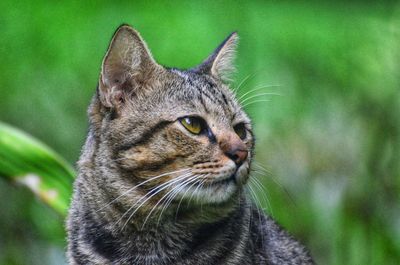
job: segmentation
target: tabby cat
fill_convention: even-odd
[[[227,85],[238,38],[236,33],[231,34],[200,66],[187,70],[164,67],[156,63],[138,32],[127,25],[123,25],[116,31],[103,61],[97,90],[89,107],[90,128],[79,163],[79,175],[75,182],[73,199],[67,223],[68,237],[68,259],[70,264],[174,264],[178,265],[249,264],[314,264],[305,249],[282,229],[269,217],[259,213],[243,190],[249,177],[250,168],[253,157],[254,137],[250,120]]]

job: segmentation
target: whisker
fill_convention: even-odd
[[[179,184],[172,189],[174,190],[170,193],[168,195],[165,199],[165,202],[161,209],[159,216],[157,220],[157,223],[156,228],[158,228],[160,222],[163,214],[166,209],[167,209],[174,198],[179,194],[180,190],[182,190],[186,184],[186,183],[184,184]]]
[[[255,204],[256,202],[256,205],[260,206],[261,204],[258,198],[257,197],[255,192],[251,186],[251,185],[246,186],[248,187],[254,202]]]
[[[262,205],[261,204],[256,195],[256,194],[252,188],[251,185],[246,186],[249,188],[250,192],[251,195],[254,201],[259,217],[260,225],[261,223],[261,218],[260,207],[259,209],[258,205]]]
[[[172,202],[173,200],[181,191],[183,189],[188,185],[190,185],[190,184],[192,180],[197,181],[197,175],[193,175],[195,176],[189,181],[181,184],[178,188],[175,193],[171,194],[169,198],[167,200],[163,208],[162,209],[157,222],[157,228],[158,226],[160,221],[162,217],[163,212],[167,209]],[[183,194],[182,199],[184,196]],[[186,190],[185,194],[187,192]]]
[[[121,230],[123,230],[133,216],[146,202],[159,193],[163,190],[171,186],[176,182],[178,181],[178,180],[174,180],[167,183],[167,182],[162,185],[159,186],[150,190],[150,191],[143,196],[125,212],[123,216],[119,219],[117,223],[121,221],[122,221],[123,217],[131,211],[134,207],[140,203],[140,205],[133,211],[124,224]],[[182,179],[181,177],[179,180],[179,181]],[[187,175],[183,176],[186,177],[187,177]],[[162,188],[160,187],[163,186]]]
[[[259,168],[259,169],[263,171],[267,174],[272,174],[271,170],[264,167],[258,162],[257,161],[253,161],[254,165]]]
[[[264,236],[262,226],[263,228],[262,224],[262,220],[260,211],[259,206],[258,208],[256,204],[255,206],[257,209],[258,216],[259,220],[259,224],[258,226],[260,230],[261,240],[263,244],[264,241]],[[252,194],[254,194],[253,199],[256,199],[257,197],[254,191],[251,187],[250,185],[248,186],[250,190],[251,195]],[[260,203],[259,200],[258,203]]]
[[[124,213],[115,224],[119,223],[128,213],[130,211],[138,204],[144,199],[145,199],[133,212],[129,217],[123,226],[122,231],[129,221],[138,210],[139,209],[150,199],[156,195],[163,190],[167,188],[175,183],[180,181],[185,178],[190,176],[191,174],[192,173],[188,173],[183,175],[176,178],[170,180],[152,189],[143,196]],[[147,196],[150,195],[149,197]]]
[[[255,73],[250,74],[245,77],[239,84],[236,88],[233,89],[233,92],[236,94],[240,89],[243,84],[247,81],[252,78],[256,75],[256,71]]]
[[[272,176],[272,175],[261,170],[257,169],[252,169],[251,171],[253,174],[253,172],[259,175],[264,176]]]
[[[187,204],[189,205],[193,197],[193,196],[202,185],[206,182],[208,177],[211,174],[209,173],[207,174],[205,174],[201,179],[201,180],[198,184],[198,185],[192,193]],[[199,198],[198,196],[197,199]]]
[[[254,185],[254,189],[255,188],[258,190],[260,190],[260,186],[259,188],[256,181],[256,177],[254,176],[252,176],[248,179],[250,180],[250,184]],[[261,196],[265,195],[264,193],[266,192],[262,189],[261,191],[263,191],[259,194],[261,194]]]
[[[205,185],[207,181],[207,179],[205,176],[202,181],[199,184],[197,188],[196,186],[196,190],[194,192],[196,192],[198,188],[199,189],[202,189]],[[202,214],[203,212],[203,207],[204,201],[200,201],[200,210]],[[200,198],[198,195],[196,202],[199,203],[199,198]],[[192,197],[189,199],[191,200]],[[208,176],[208,175],[209,174],[205,175]],[[191,194],[193,195],[195,193]]]
[[[165,193],[161,199],[154,205],[146,217],[142,225],[141,230],[143,230],[143,228],[144,228],[147,221],[150,217],[153,212],[160,203],[168,196],[170,196],[171,193],[175,192],[175,190],[180,186],[174,186],[172,189]],[[178,185],[180,185],[179,183]]]
[[[282,85],[269,85],[265,86],[257,87],[248,91],[239,97],[238,100],[239,101],[247,95],[253,92],[261,90],[267,88],[275,87],[279,87]]]
[[[255,103],[264,102],[268,102],[272,100],[266,99],[261,99],[259,100],[252,101],[246,104],[242,105],[243,108],[247,108],[246,107],[251,105]]]
[[[197,176],[197,179],[189,186],[181,197],[180,202],[179,200],[178,206],[176,210],[175,216],[175,220],[177,219],[178,211],[179,213],[180,206],[182,202],[185,197],[186,194],[192,187],[200,182],[201,182],[202,179]],[[192,194],[191,196],[193,196],[193,191]]]
[[[241,104],[243,104],[249,100],[254,98],[268,95],[281,96],[282,96],[281,94],[270,92],[264,92],[266,93],[261,93],[254,95],[248,97],[241,101]]]
[[[272,206],[269,199],[268,200],[268,195],[269,193],[267,187],[264,186],[258,179],[254,177],[252,180],[255,185],[255,187],[259,190],[264,201],[267,205],[272,217],[274,217],[273,210]],[[263,210],[265,210],[264,207]]]
[[[159,215],[157,221],[157,228],[160,223],[162,216],[165,210],[170,206],[172,202],[175,198],[180,192],[181,190],[185,188],[186,185],[189,185],[189,183],[185,182],[187,183],[177,184],[179,185],[175,188],[173,193],[169,194],[169,196],[167,197]]]
[[[253,216],[252,211],[253,213],[253,203],[250,202],[249,204],[250,210],[250,216],[249,220],[248,229],[250,230],[252,224]],[[246,187],[245,192],[246,190],[248,194],[249,191],[247,187]],[[247,202],[246,205],[247,207]]]
[[[207,184],[207,182],[205,178],[204,181],[200,184],[200,188],[203,189]],[[203,210],[204,200],[201,200],[200,206],[201,212],[202,214],[203,212]]]
[[[151,210],[146,217],[144,221],[141,229],[143,229],[147,221],[153,212],[156,208],[165,198],[173,193],[179,186],[184,185],[184,184],[189,182],[189,183],[197,176],[190,176],[189,178],[183,181],[183,183],[179,184],[165,194],[163,196],[152,208]]]
[[[258,167],[263,172],[256,171],[254,172],[262,175],[265,174],[265,175],[269,175],[269,179],[270,179],[284,192],[291,202],[292,203],[296,206],[296,202],[295,201],[290,193],[287,188],[286,188],[275,178],[271,172],[261,165],[258,162],[254,161],[254,165]]]
[[[110,202],[106,204],[96,211],[97,212],[107,207],[122,197],[126,195],[133,190],[149,182],[164,176],[171,174],[179,173],[181,172],[188,171],[191,169],[189,168],[185,168],[187,169],[183,169],[169,172],[156,176],[150,178],[134,186],[123,193],[114,199]]]
[[[165,199],[165,201],[164,205],[163,205],[158,218],[156,227],[158,228],[160,222],[162,218],[162,216],[165,210],[169,207],[173,200],[186,185],[188,185],[188,183],[184,183],[186,184],[177,184],[179,185],[175,187],[173,192],[168,195]]]
[[[172,179],[152,189],[145,194],[146,195],[141,196],[139,200],[138,200],[126,211],[125,212],[115,223],[115,225],[119,223],[131,210],[143,200],[149,197],[147,196],[153,193],[154,196],[156,194],[160,191],[158,191],[154,193],[153,192],[158,189],[162,186],[168,185],[175,179]],[[188,174],[188,173],[181,176],[178,178],[181,179],[187,176]]]

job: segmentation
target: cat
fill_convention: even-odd
[[[254,154],[254,138],[251,121],[240,105],[228,85],[233,69],[233,62],[238,39],[237,33],[230,34],[215,51],[200,65],[188,70],[164,67],[156,62],[138,32],[128,25],[122,25],[115,32],[103,61],[98,86],[88,111],[90,124],[89,131],[78,165],[79,174],[74,184],[74,193],[67,221],[68,239],[67,257],[70,264],[183,264],[187,265],[214,264],[314,264],[306,249],[281,228],[268,216],[257,211],[243,189],[248,179]]]

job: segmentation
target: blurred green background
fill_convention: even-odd
[[[237,60],[238,70],[233,87],[250,75],[239,91],[239,96],[262,85],[266,88],[250,93],[256,99],[269,99],[269,102],[258,102],[245,107],[254,121],[257,140],[256,163],[268,169],[270,174],[256,174],[265,187],[269,203],[264,201],[260,190],[259,197],[264,207],[286,228],[308,246],[318,264],[399,264],[400,253],[400,4],[394,1],[322,3],[318,1],[275,2],[255,1],[95,1],[71,1],[63,3],[52,1],[0,1],[0,120],[23,130],[46,143],[73,164],[78,159],[87,129],[86,109],[97,83],[101,61],[114,30],[122,23],[129,23],[140,31],[159,63],[182,68],[192,67],[203,60],[230,32],[237,30],[241,38]],[[0,264],[64,264],[65,236],[62,217],[40,202],[26,189],[0,178]],[[283,96],[255,96],[266,92],[278,93]]]

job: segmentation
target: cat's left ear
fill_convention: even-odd
[[[201,64],[193,69],[195,71],[204,74],[208,74],[213,76],[225,82],[229,81],[232,74],[235,71],[234,62],[236,51],[237,46],[239,38],[237,32],[233,32],[226,38],[208,58]]]

